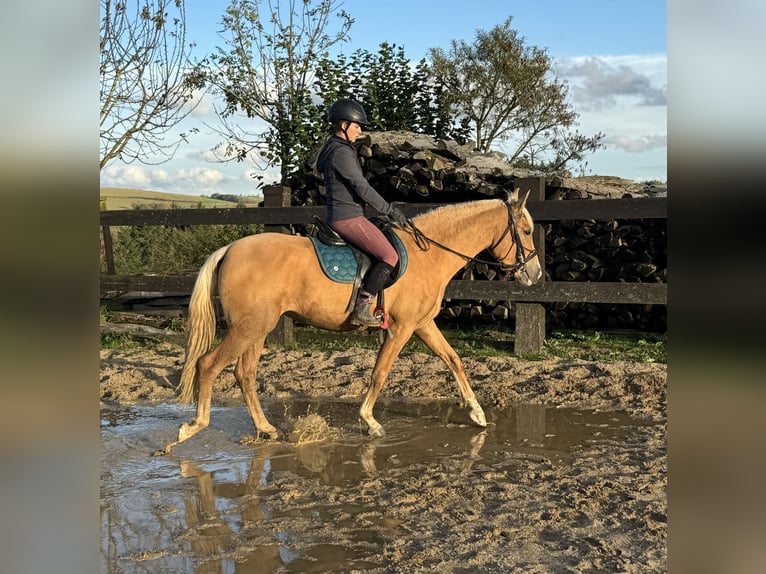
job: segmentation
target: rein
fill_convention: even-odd
[[[505,272],[505,279],[507,279],[514,273],[525,270],[526,264],[538,254],[534,248],[525,256],[523,247],[521,243],[515,216],[511,206],[505,203],[508,213],[508,225],[498,240],[489,247],[490,251],[496,248],[508,234],[512,232],[512,243],[505,255],[509,254],[515,242],[517,246],[516,257],[516,263],[511,265],[506,264],[499,261],[486,260],[478,257],[472,257],[461,253],[427,236],[415,226],[412,220],[408,218],[406,226],[400,226],[412,235],[417,246],[423,251],[429,250],[432,244],[463,259],[469,263],[481,263],[496,267]]]

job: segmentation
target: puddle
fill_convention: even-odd
[[[381,569],[380,550],[387,541],[412,535],[412,525],[387,510],[387,502],[395,497],[401,506],[406,483],[416,496],[425,489],[473,488],[478,480],[489,493],[507,487],[516,472],[533,465],[566,467],[580,450],[623,440],[645,424],[620,413],[547,408],[539,404],[485,410],[490,427],[481,430],[468,422],[466,411],[451,402],[379,400],[374,413],[388,433],[384,439],[368,439],[357,420],[358,402],[303,400],[263,401],[270,421],[285,432],[289,420],[312,413],[322,416],[341,437],[326,442],[298,445],[281,442],[240,443],[241,438],[254,432],[246,407],[212,408],[211,426],[163,457],[151,457],[151,453],[173,439],[179,425],[193,416],[193,408],[168,405],[101,410],[101,572],[322,572]]]

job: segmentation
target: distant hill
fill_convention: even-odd
[[[174,207],[185,208],[207,207],[214,208],[237,207],[238,201],[229,201],[200,196],[125,188],[100,187],[100,195],[102,209],[113,210],[132,209],[138,206],[145,208],[170,208]],[[254,196],[242,196],[240,202],[256,205],[262,198]]]

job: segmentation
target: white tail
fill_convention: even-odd
[[[213,299],[216,271],[219,263],[224,257],[230,246],[226,245],[211,254],[200,269],[190,298],[185,355],[185,363],[182,371],[180,384],[178,389],[179,401],[185,404],[196,398],[198,390],[197,371],[197,360],[211,348],[215,336],[216,320]]]

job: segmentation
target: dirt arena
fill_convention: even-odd
[[[457,388],[447,367],[431,354],[409,353],[398,358],[374,412],[387,437],[373,440],[365,436],[355,416],[374,363],[375,351],[355,349],[329,352],[267,350],[258,371],[265,411],[285,437],[275,442],[257,438],[230,368],[216,382],[211,426],[161,458],[151,454],[175,438],[179,424],[193,417],[193,408],[174,405],[174,392],[183,358],[181,349],[169,345],[153,352],[101,350],[102,450],[102,572],[514,572],[557,573],[614,572],[657,573],[667,571],[666,365],[557,359],[525,362],[514,357],[462,358],[472,386],[490,421],[487,430],[473,426],[458,402]],[[319,425],[308,436],[299,426],[311,422]]]

